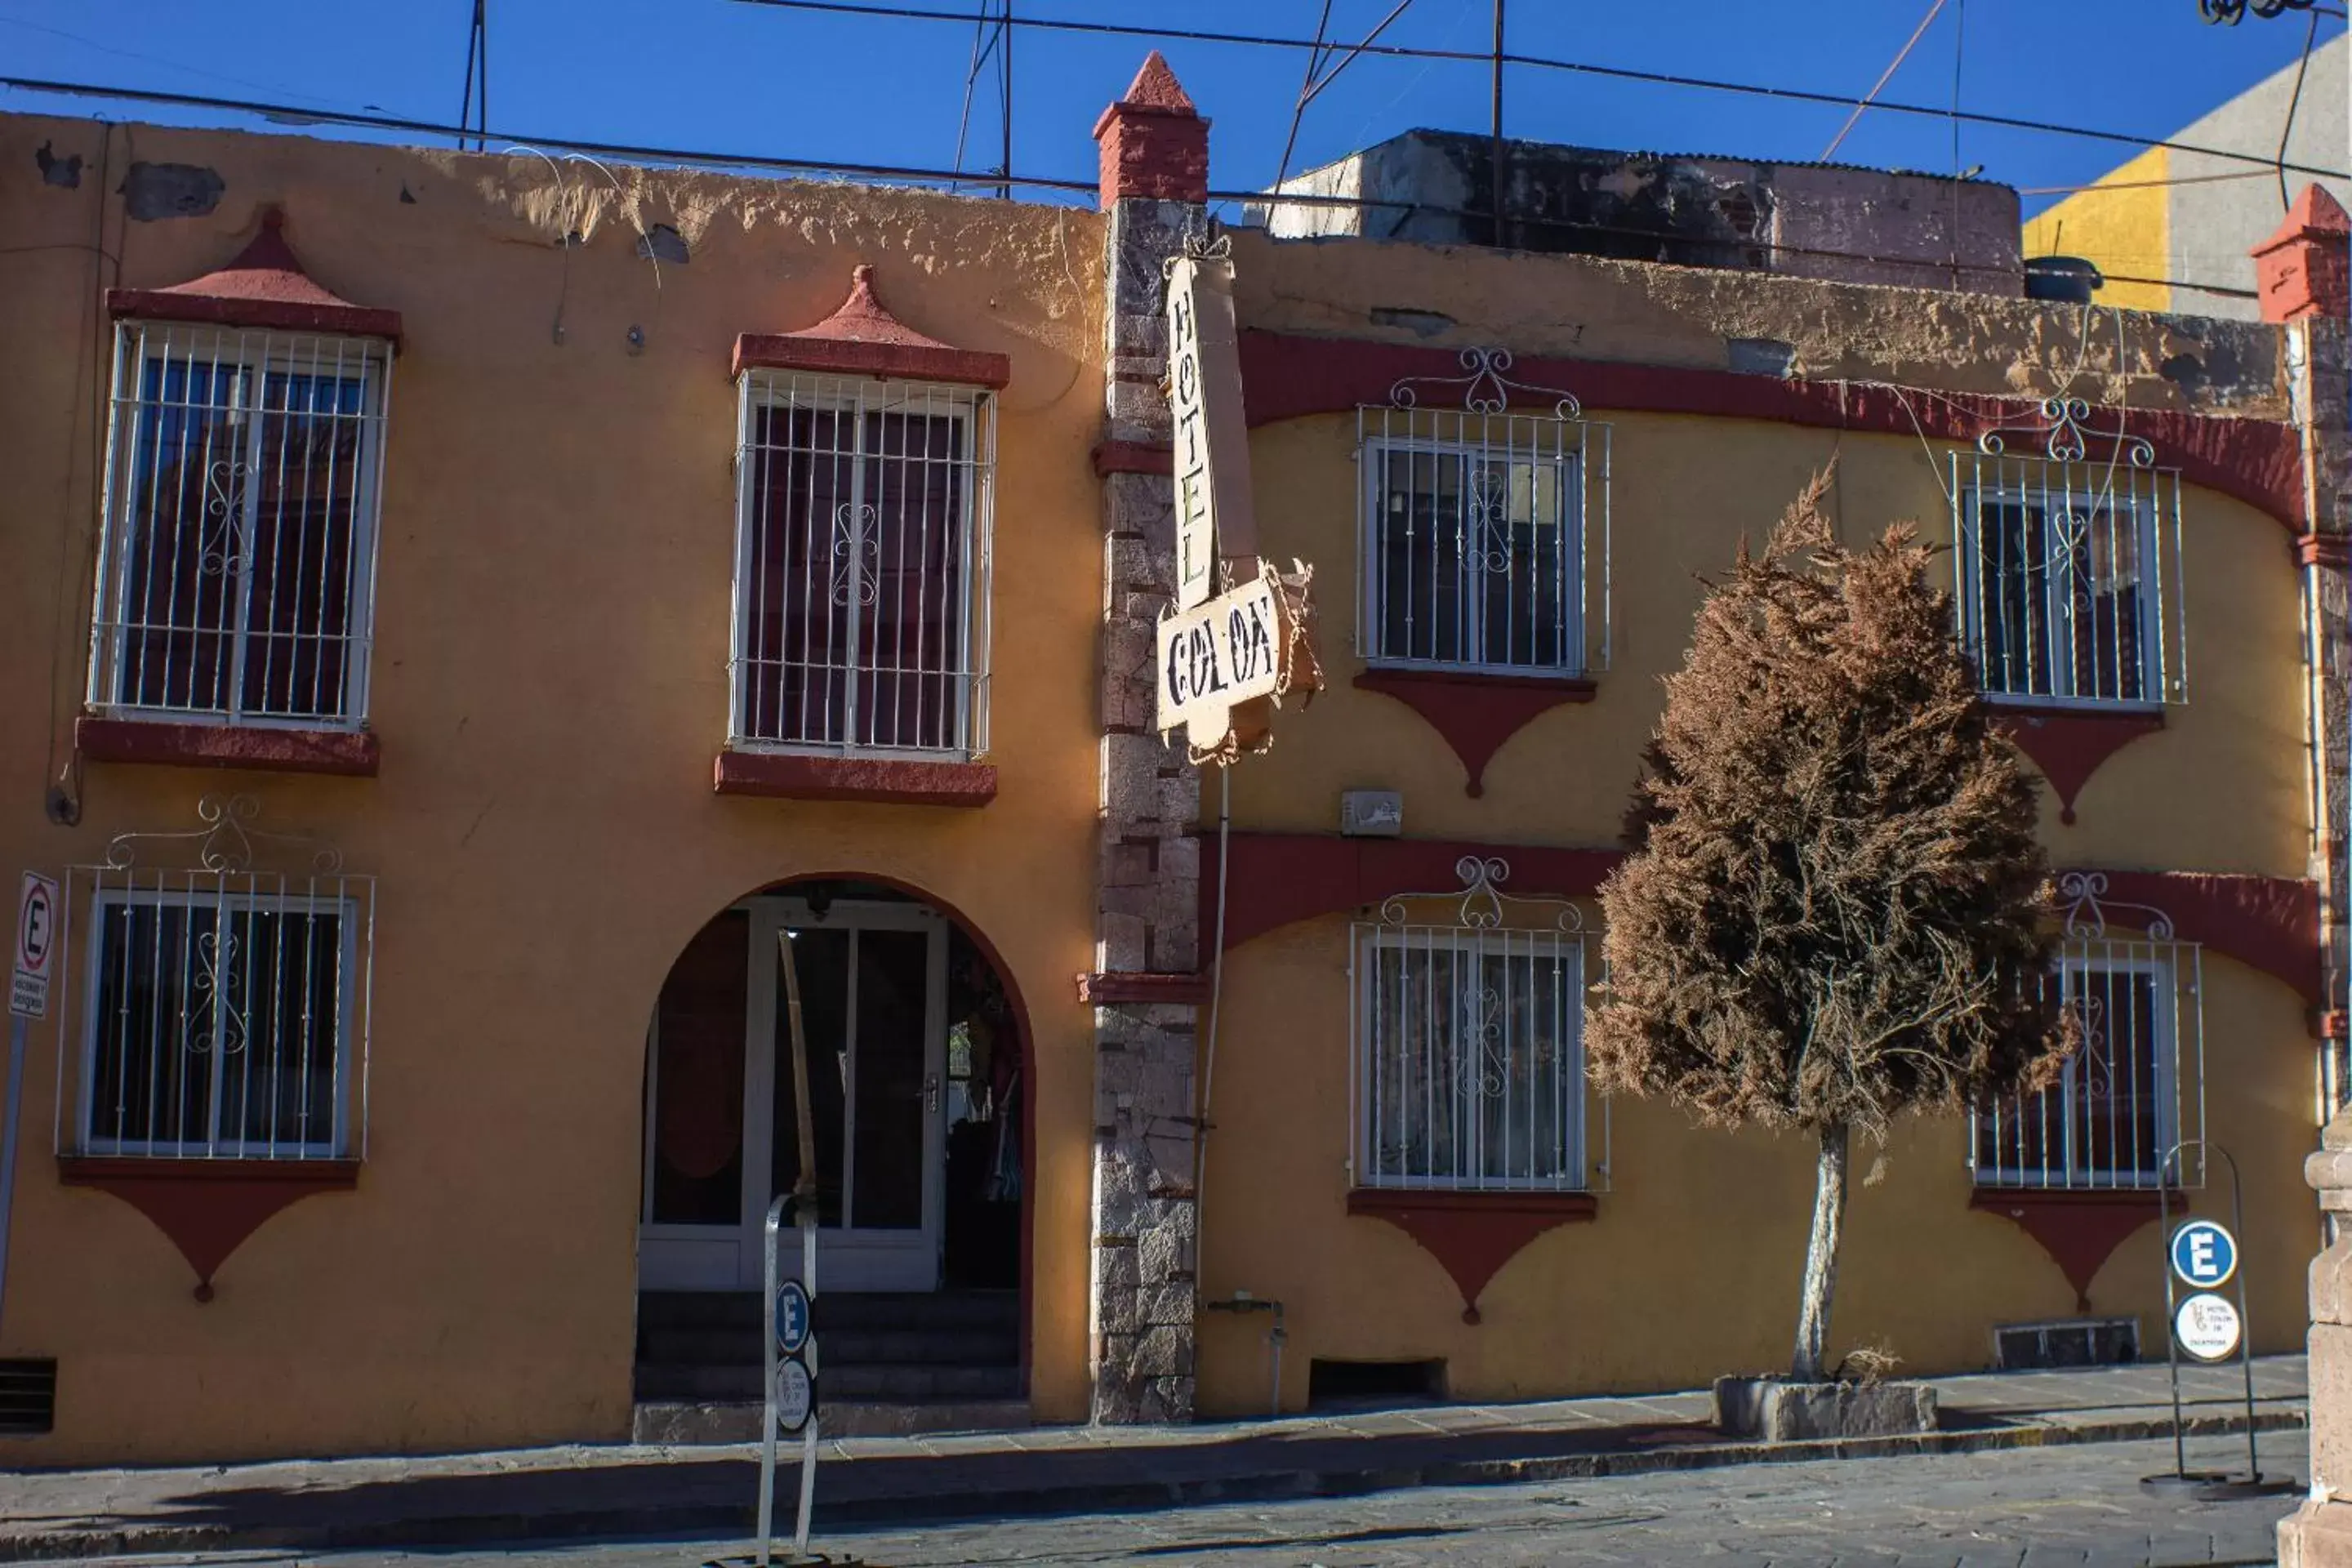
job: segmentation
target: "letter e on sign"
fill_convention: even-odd
[[[37,1019],[46,1016],[48,991],[62,936],[59,922],[58,884],[53,879],[28,871],[23,876],[18,904],[11,991],[11,1011],[15,1016]]]

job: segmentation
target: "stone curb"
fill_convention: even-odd
[[[2140,1418],[2082,1424],[1979,1427],[1889,1436],[1781,1443],[1739,1443],[1399,1466],[1270,1471],[1164,1481],[1129,1481],[860,1499],[817,1509],[816,1524],[824,1529],[1089,1512],[1121,1512],[1215,1504],[1359,1495],[1423,1487],[1463,1487],[1601,1479],[1748,1465],[1977,1452],[2155,1439],[2171,1436],[2168,1420]],[[0,1530],[0,1563],[247,1550],[322,1552],[557,1540],[613,1540],[646,1537],[743,1539],[755,1525],[749,1501],[433,1517],[285,1527],[157,1523],[93,1529]],[[2193,1415],[2183,1423],[2186,1436],[2209,1437],[2244,1432],[2242,1415]],[[2252,1422],[2257,1432],[2299,1430],[2309,1425],[2305,1410],[2257,1412]]]

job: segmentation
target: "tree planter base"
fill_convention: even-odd
[[[1935,1431],[1937,1426],[1936,1391],[1927,1384],[1897,1381],[1865,1384],[1832,1382],[1798,1383],[1780,1378],[1725,1376],[1714,1384],[1715,1425],[1728,1436],[1777,1442],[1911,1435]]]

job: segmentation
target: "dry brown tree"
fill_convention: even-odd
[[[1817,1187],[1791,1373],[1809,1382],[1822,1378],[1854,1132],[1876,1139],[1906,1110],[1960,1113],[1990,1095],[2045,1087],[2074,1046],[2076,1030],[2042,983],[2052,961],[2046,858],[2035,837],[2035,789],[2009,747],[1990,731],[1952,629],[1952,604],[1927,577],[1933,552],[1900,523],[1865,552],[1840,547],[1821,510],[1834,468],[1816,476],[1754,558],[1744,541],[1729,578],[1710,585],[1683,669],[1666,679],[1667,700],[1625,824],[1629,856],[1601,889],[1609,977],[1589,1029],[1592,1072],[1604,1089],[1676,1100],[1708,1124],[1801,1129],[1818,1135]]]

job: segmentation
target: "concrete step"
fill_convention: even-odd
[[[819,1381],[820,1398],[914,1403],[989,1401],[1018,1398],[1022,1389],[1022,1373],[1018,1365],[983,1366],[903,1364],[841,1364],[823,1363]],[[759,1363],[734,1365],[644,1363],[636,1368],[635,1384],[638,1401],[701,1403],[753,1400],[761,1398],[763,1369]]]
[[[908,1331],[956,1329],[1020,1331],[1020,1302],[1017,1291],[947,1290],[933,1292],[820,1292],[814,1303],[814,1322],[820,1331],[833,1326],[874,1331]],[[649,1291],[639,1294],[639,1330],[739,1328],[756,1332],[762,1321],[762,1306],[757,1291],[687,1292]]]
[[[818,1331],[824,1359],[831,1364],[879,1363],[1013,1365],[1020,1360],[1017,1331],[990,1327],[874,1331],[861,1325],[822,1328]],[[649,1364],[758,1364],[763,1358],[760,1327],[756,1325],[722,1328],[647,1328],[639,1336],[639,1360]]]
[[[902,1403],[827,1400],[820,1403],[818,1423],[824,1436],[881,1436],[1023,1429],[1032,1425],[1031,1406],[1023,1399]],[[633,1440],[641,1444],[694,1445],[757,1442],[763,1405],[757,1402],[696,1402],[640,1399],[635,1408]]]

